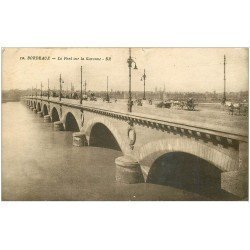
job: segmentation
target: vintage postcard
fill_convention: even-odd
[[[2,201],[9,201],[181,201],[248,200],[248,110],[249,52],[247,48],[137,48],[2,48]]]

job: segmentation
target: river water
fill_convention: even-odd
[[[121,184],[115,182],[115,159],[123,154],[119,151],[105,148],[95,147],[76,147],[72,146],[72,132],[66,131],[54,131],[52,123],[46,123],[23,104],[18,102],[10,102],[2,104],[2,200],[50,200],[54,201],[58,200],[62,201],[75,200],[207,200],[207,197],[173,187],[153,184],[149,183],[131,184]]]

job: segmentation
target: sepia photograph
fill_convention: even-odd
[[[249,156],[249,45],[250,1],[185,0],[169,1],[117,1],[113,0],[71,1],[32,1],[2,0],[0,4],[1,77],[0,114],[1,147],[0,198],[0,249],[9,250],[83,250],[126,250],[130,249],[157,250],[163,249],[182,250],[250,249]]]
[[[71,1],[32,1],[2,0],[0,4],[1,77],[0,114],[1,147],[0,198],[0,249],[9,250],[83,250],[126,250],[130,249],[157,250],[163,249],[182,250],[250,249],[249,156],[249,45],[250,1],[185,0],[169,1],[117,1],[113,0]]]
[[[2,48],[2,201],[9,201],[230,201],[248,200],[248,107],[249,53],[248,48],[48,48],[8,48]]]

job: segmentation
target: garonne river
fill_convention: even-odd
[[[80,201],[89,200],[120,200],[124,201],[131,200],[212,200],[234,199],[229,194],[219,193],[212,197],[168,185],[163,185],[150,183],[130,184],[115,183],[115,159],[123,154],[122,152],[111,149],[96,147],[74,147],[72,144],[72,132],[68,131],[54,131],[53,127],[53,123],[44,123],[42,118],[35,114],[23,104],[18,102],[9,102],[2,105],[2,200],[39,201]]]

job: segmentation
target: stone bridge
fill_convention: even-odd
[[[78,132],[74,134],[78,140],[82,134],[85,145],[106,147],[121,150],[124,156],[116,159],[116,177],[118,181],[129,183],[143,182],[164,183],[165,179],[163,178],[166,173],[166,169],[157,167],[169,163],[174,162],[177,158],[183,161],[174,164],[184,165],[184,168],[192,167],[194,163],[204,167],[216,169],[214,173],[208,172],[204,172],[205,177],[207,175],[215,177],[221,189],[240,198],[248,198],[248,138],[246,135],[236,134],[185,124],[169,122],[167,119],[157,118],[152,116],[133,113],[113,111],[98,107],[93,107],[90,102],[83,101],[83,104],[75,104],[66,99],[60,101],[53,98],[24,97],[22,101],[26,103],[34,112],[44,116],[45,121],[54,123],[61,130],[67,130]],[[188,169],[182,169],[183,173]]]

